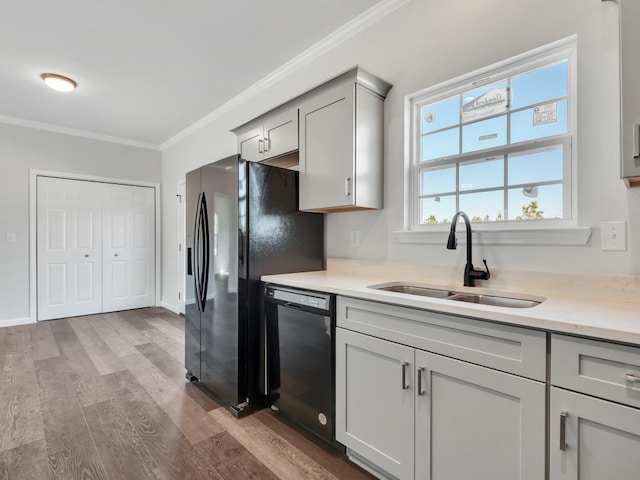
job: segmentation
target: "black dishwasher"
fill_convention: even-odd
[[[335,295],[266,284],[265,291],[267,354],[267,390],[274,410],[324,440],[335,445]]]

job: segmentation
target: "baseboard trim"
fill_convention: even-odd
[[[170,311],[177,314],[180,314],[179,308],[176,306],[167,302],[163,301],[161,301],[160,304],[161,307],[165,308]]]
[[[36,323],[29,317],[24,317],[22,318],[8,319],[0,320],[0,328],[2,327],[6,327],[22,325]]]

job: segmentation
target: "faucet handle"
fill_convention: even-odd
[[[486,275],[484,278],[484,280],[486,280],[490,279],[491,276],[489,268],[487,264],[487,263],[486,259],[483,259],[483,262],[485,266],[486,271]]]

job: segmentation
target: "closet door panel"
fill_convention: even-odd
[[[107,184],[103,184],[104,239],[103,255],[104,275],[103,284],[104,312],[147,307],[155,305],[155,216],[154,193],[153,188]]]
[[[102,242],[102,202],[101,185],[97,183],[47,177],[38,177],[37,182],[36,232],[38,320],[42,320],[100,313],[102,309],[102,260],[101,256]]]

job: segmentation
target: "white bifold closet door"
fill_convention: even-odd
[[[42,320],[98,313],[102,310],[102,184],[45,177],[37,177],[37,281],[38,319]]]
[[[38,320],[42,320],[145,307],[155,305],[155,197],[153,188],[44,177],[37,178],[37,278]]]
[[[103,312],[147,307],[155,304],[155,219],[154,190],[150,188],[108,184],[103,185]]]

